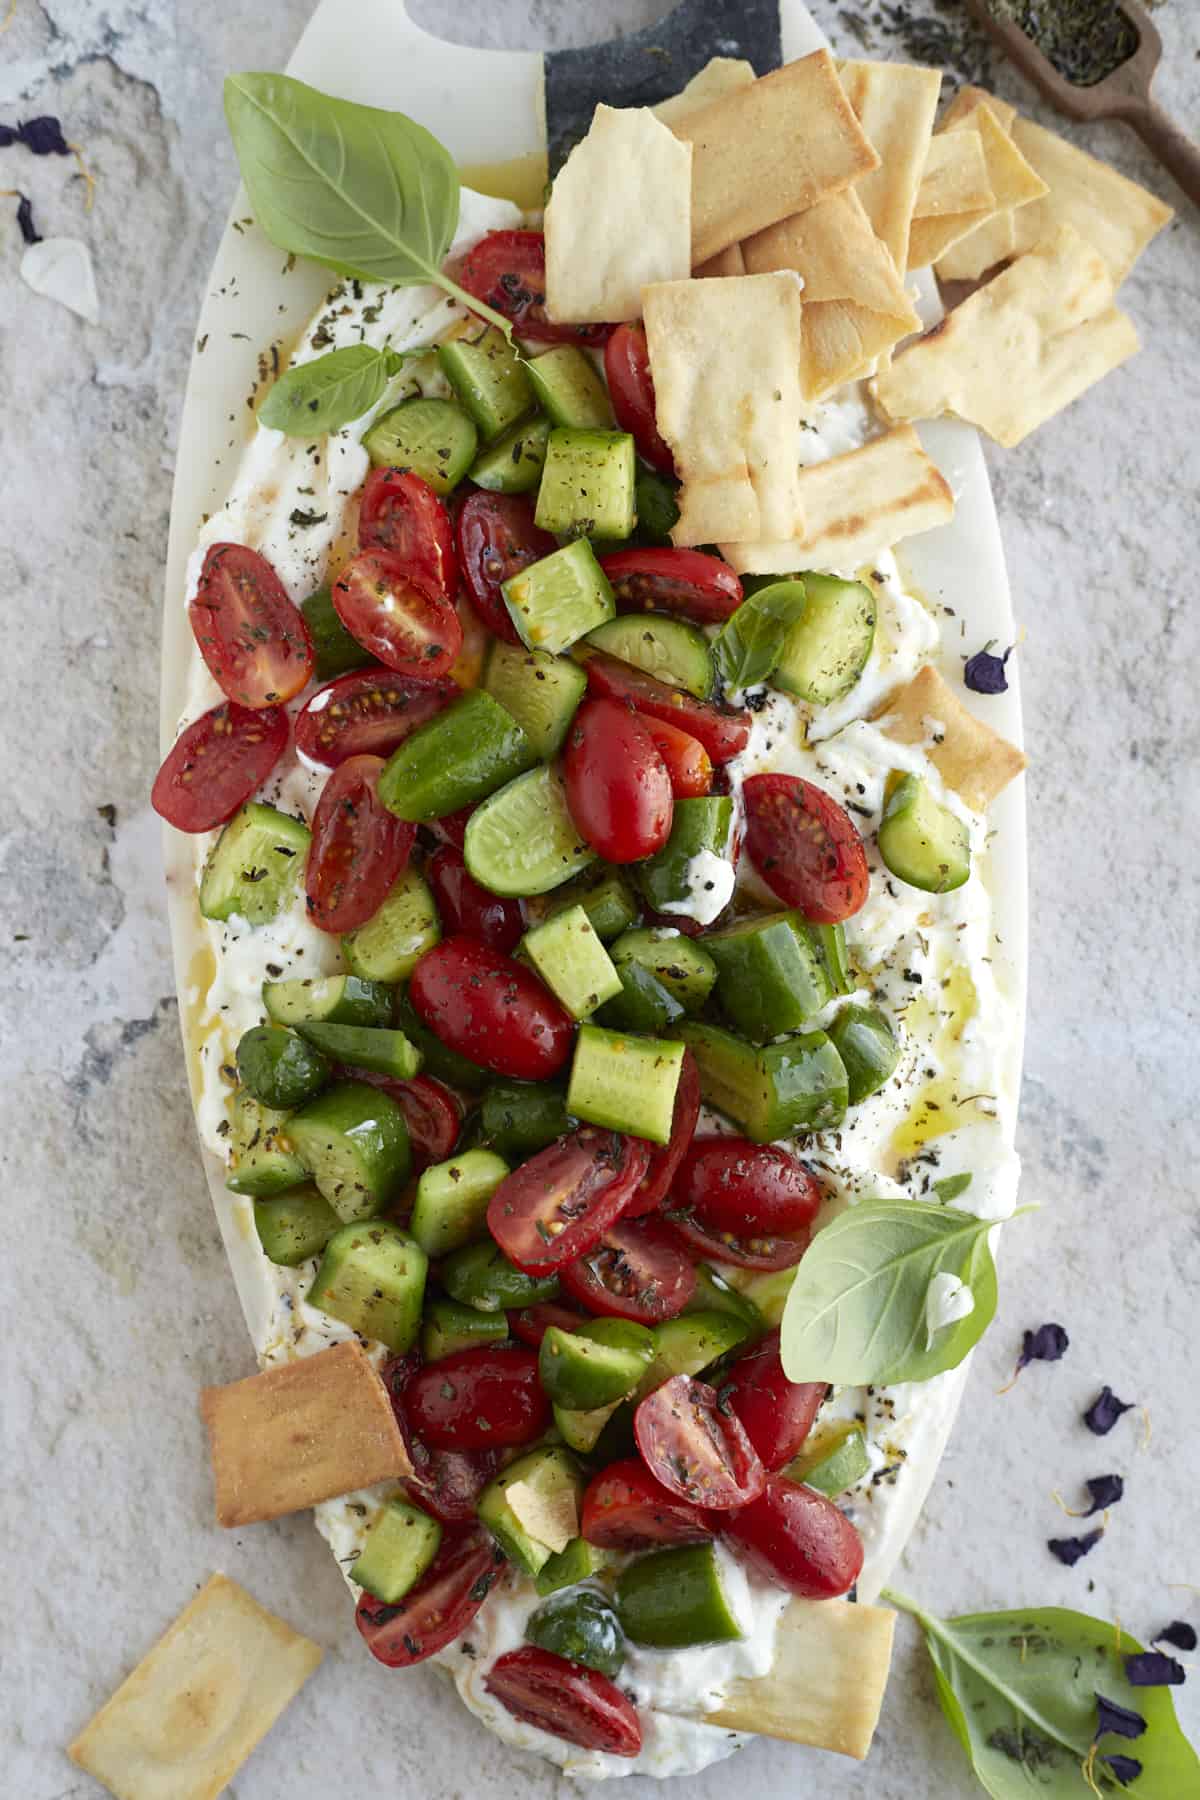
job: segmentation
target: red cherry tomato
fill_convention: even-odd
[[[425,684],[380,668],[348,673],[317,691],[295,718],[296,747],[313,762],[332,768],[353,756],[368,754],[386,757],[410,735],[449,704],[461,692],[454,683]]]
[[[612,1463],[589,1483],[582,1502],[580,1532],[586,1541],[600,1547],[622,1550],[636,1550],[669,1544],[703,1542],[713,1535],[713,1526],[700,1510],[679,1499],[658,1482],[636,1457]]]
[[[651,1473],[673,1494],[695,1506],[724,1511],[742,1507],[762,1493],[767,1474],[739,1419],[724,1410],[717,1390],[689,1375],[672,1377],[640,1403],[634,1415],[634,1431],[639,1450]]]
[[[648,547],[622,550],[599,559],[612,587],[620,612],[657,611],[682,616],[700,624],[724,622],[742,603],[742,585],[734,569],[721,559],[697,550]]]
[[[452,1153],[460,1132],[462,1116],[459,1104],[452,1092],[435,1078],[423,1075],[405,1080],[347,1067],[345,1071],[351,1078],[371,1085],[386,1093],[402,1107],[408,1129],[413,1156],[413,1172],[418,1174],[429,1164],[446,1160]]]
[[[698,1067],[691,1052],[685,1050],[676,1092],[670,1138],[668,1144],[650,1146],[650,1162],[646,1173],[624,1210],[623,1218],[632,1219],[657,1210],[670,1189],[677,1170],[693,1139],[701,1105],[701,1093]]]
[[[869,891],[869,871],[863,841],[847,812],[822,789],[801,778],[784,774],[760,774],[747,777],[743,789],[746,824],[745,847],[750,859],[771,890],[789,906],[797,907],[813,923],[839,923],[861,910]]]
[[[807,1231],[799,1235],[746,1239],[704,1228],[693,1216],[667,1210],[664,1214],[670,1221],[682,1242],[692,1254],[706,1260],[713,1260],[760,1271],[776,1271],[793,1266],[801,1260],[808,1246],[810,1235]]]
[[[360,549],[380,549],[396,555],[420,590],[452,601],[457,588],[458,574],[450,518],[444,505],[428,484],[412,471],[378,467],[369,474],[360,503],[358,538]]]
[[[656,1220],[620,1221],[609,1228],[595,1248],[561,1269],[560,1278],[569,1295],[592,1312],[652,1325],[679,1315],[692,1297],[696,1283],[695,1269],[672,1233]]]
[[[416,827],[397,818],[380,803],[376,787],[385,762],[377,756],[356,756],[338,765],[325,783],[312,820],[312,838],[306,869],[306,891],[309,915],[319,929],[335,934],[347,933],[368,922],[408,863]]]
[[[735,1361],[721,1385],[721,1400],[733,1409],[765,1467],[772,1473],[791,1461],[807,1437],[827,1390],[824,1382],[792,1384],[784,1374],[780,1356],[780,1332],[776,1328]]]
[[[624,323],[617,326],[605,347],[605,374],[613,411],[620,429],[633,435],[639,455],[661,473],[674,477],[675,467],[672,452],[657,430],[656,399],[644,327],[639,323]]]
[[[819,1211],[823,1197],[821,1186],[806,1166],[793,1155],[773,1145],[759,1145],[735,1136],[703,1135],[694,1139],[673,1183],[673,1207],[691,1212],[701,1227],[745,1239],[786,1235],[807,1231]]]
[[[700,742],[715,765],[728,762],[745,748],[750,738],[751,714],[705,703],[603,652],[590,651],[584,663],[591,695],[624,702],[641,714],[680,728]],[[756,780],[777,778],[752,777]]]
[[[547,1429],[551,1411],[538,1377],[538,1358],[530,1349],[486,1346],[457,1352],[423,1368],[408,1382],[403,1395],[403,1408],[414,1432],[431,1448],[485,1450],[527,1443]]]
[[[427,828],[435,837],[461,851],[464,845],[466,828],[472,814],[476,809],[473,804],[456,811],[430,823]]]
[[[421,1352],[414,1350],[402,1356],[391,1356],[380,1369],[415,1474],[402,1482],[410,1497],[445,1524],[459,1524],[475,1521],[479,1495],[502,1464],[499,1450],[468,1450],[432,1448],[416,1436],[406,1412],[404,1402],[405,1391],[422,1366]]]
[[[534,1646],[523,1646],[499,1657],[485,1678],[484,1686],[510,1714],[542,1731],[581,1748],[631,1758],[641,1753],[642,1732],[635,1706],[609,1678],[595,1670]]]
[[[518,337],[533,342],[603,344],[611,328],[607,325],[581,326],[553,323],[545,316],[545,253],[543,233],[531,230],[499,230],[488,233],[468,254],[457,279],[461,287],[512,321]]]
[[[315,654],[305,619],[291,601],[274,568],[257,552],[241,545],[222,543],[211,546],[205,556],[196,596],[187,607],[194,637],[210,673],[229,699],[253,710],[287,702],[302,690],[312,675]]]
[[[511,1332],[514,1337],[535,1349],[539,1348],[546,1331],[553,1326],[568,1331],[576,1331],[585,1320],[585,1315],[555,1302],[540,1302],[518,1310],[510,1311],[507,1315]]]
[[[480,939],[498,951],[514,950],[524,933],[524,920],[520,902],[494,895],[474,880],[468,872],[461,851],[448,844],[436,851],[426,864],[425,873],[433,891],[441,921],[447,932]]]
[[[471,1622],[503,1569],[504,1556],[484,1528],[474,1525],[446,1530],[433,1562],[417,1584],[397,1604],[386,1604],[364,1592],[356,1610],[356,1624],[373,1656],[389,1667],[409,1667],[435,1654],[461,1634]]]
[[[336,613],[348,632],[386,667],[414,681],[437,683],[447,676],[463,645],[462,627],[452,604],[435,592],[421,589],[400,556],[384,550],[361,550],[342,571],[331,592]]]
[[[642,1140],[584,1125],[565,1135],[526,1161],[500,1183],[490,1198],[487,1216],[488,1229],[508,1259],[526,1274],[549,1273],[590,1250],[619,1216],[648,1168],[649,1150]]]
[[[674,799],[701,797],[710,793],[713,785],[713,769],[711,759],[701,743],[686,732],[661,720],[648,721],[647,727],[651,740],[666,765]]]
[[[570,1055],[575,1024],[550,991],[528,968],[477,940],[458,935],[447,939],[420,958],[411,975],[409,995],[420,1017],[445,1044],[492,1072],[521,1080],[544,1081],[558,1072]]]
[[[563,758],[563,771],[568,808],[578,832],[609,863],[622,864],[645,859],[663,848],[670,834],[674,804],[669,772],[645,725],[632,711],[612,700],[584,700],[569,727]]]
[[[556,547],[556,540],[534,524],[534,503],[528,496],[496,494],[480,491],[470,494],[459,511],[456,528],[459,564],[473,608],[492,633],[513,646],[521,642],[501,593],[501,584],[530,564],[550,554]]]
[[[154,810],[178,831],[201,833],[226,822],[263,785],[288,745],[288,718],[282,707],[250,709],[226,700],[183,729],[159,769],[150,795]]]
[[[762,1494],[723,1525],[726,1532],[769,1578],[799,1597],[814,1599],[832,1598],[847,1592],[858,1578],[864,1558],[863,1544],[853,1525],[833,1502],[815,1490],[789,1481],[781,1475],[770,1475]]]

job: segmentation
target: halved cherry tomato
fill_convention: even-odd
[[[447,706],[461,692],[452,681],[432,685],[381,668],[350,672],[318,690],[297,716],[295,726],[297,748],[312,761],[330,768],[361,753],[387,757],[413,732]]]
[[[288,745],[288,719],[285,711],[278,707],[250,709],[226,700],[183,729],[160,767],[150,795],[154,810],[178,830],[198,834],[224,823],[263,785]]]
[[[457,279],[462,288],[511,320],[518,336],[533,342],[599,344],[604,342],[612,327],[606,325],[582,326],[552,323],[545,314],[545,250],[543,233],[531,230],[492,230],[468,253]]]
[[[691,1212],[702,1227],[746,1239],[787,1235],[805,1231],[812,1225],[823,1199],[822,1189],[813,1174],[797,1157],[773,1145],[760,1145],[736,1136],[702,1135],[694,1139],[673,1183],[673,1207]]]
[[[722,1404],[731,1405],[765,1467],[772,1473],[781,1468],[795,1456],[808,1435],[827,1390],[826,1382],[792,1383],[784,1373],[780,1356],[780,1331],[776,1328],[736,1360],[721,1385]]]
[[[445,1531],[436,1556],[421,1580],[397,1604],[386,1604],[364,1592],[356,1610],[356,1624],[373,1656],[389,1667],[408,1667],[433,1655],[459,1636],[473,1620],[504,1567],[503,1553],[484,1529],[476,1524]]]
[[[863,1544],[854,1526],[833,1502],[813,1489],[790,1481],[780,1475],[770,1475],[760,1496],[725,1523],[724,1530],[770,1579],[799,1597],[814,1599],[832,1598],[847,1592],[858,1578],[864,1559]]]
[[[593,1312],[652,1325],[678,1315],[692,1298],[696,1284],[695,1269],[672,1232],[653,1219],[616,1222],[591,1251],[561,1268],[560,1278],[569,1295]]]
[[[667,1544],[680,1544],[704,1541],[713,1535],[713,1523],[697,1508],[681,1500],[661,1485],[639,1459],[631,1458],[610,1464],[589,1483],[582,1501],[580,1533],[586,1541],[600,1547],[622,1550],[636,1550]]]
[[[380,549],[396,555],[420,590],[453,600],[457,587],[458,575],[450,518],[444,505],[428,484],[412,471],[377,467],[369,475],[361,497],[357,538],[361,549]]]
[[[859,912],[868,897],[869,873],[864,843],[847,812],[821,788],[799,777],[783,774],[760,774],[747,777],[743,788],[747,853],[768,886],[786,905],[796,907],[812,922],[836,924]]]
[[[682,616],[700,624],[724,622],[742,603],[742,585],[736,572],[722,559],[697,550],[648,547],[617,551],[600,559],[621,612],[656,611]]]
[[[196,595],[187,608],[194,636],[209,672],[230,700],[254,710],[284,703],[300,692],[312,676],[315,658],[309,630],[302,614],[293,604],[273,567],[257,552],[243,545],[218,543],[206,552]]]
[[[521,642],[501,593],[501,584],[530,564],[552,553],[557,541],[534,524],[534,502],[527,496],[494,494],[480,490],[468,496],[457,516],[456,533],[460,568],[473,608],[493,634],[514,646]]]
[[[641,714],[674,725],[700,741],[714,764],[726,763],[742,751],[749,741],[752,718],[748,712],[722,708],[700,700],[602,652],[576,650],[585,667],[590,692],[597,697],[624,702]]]
[[[565,1063],[571,1050],[575,1024],[555,997],[528,968],[478,940],[461,935],[448,938],[421,957],[410,978],[409,996],[422,1020],[445,1044],[492,1072],[518,1079],[534,1081],[550,1079]]]
[[[646,1172],[649,1162],[649,1147],[639,1139],[589,1126],[580,1126],[524,1162],[497,1186],[488,1204],[488,1230],[510,1261],[527,1274],[549,1273],[590,1250],[619,1216]]]
[[[568,1331],[576,1331],[585,1320],[585,1315],[559,1303],[553,1302],[539,1302],[527,1307],[509,1312],[507,1315],[512,1336],[535,1349],[539,1348],[546,1331],[553,1326]]]
[[[642,1731],[635,1706],[609,1678],[595,1670],[534,1646],[523,1646],[499,1656],[484,1679],[484,1685],[509,1713],[538,1729],[583,1749],[632,1758],[638,1756],[642,1747]]]
[[[691,1052],[685,1050],[676,1091],[670,1138],[667,1145],[650,1145],[650,1162],[646,1173],[624,1210],[622,1217],[630,1219],[656,1211],[669,1191],[677,1170],[693,1139],[701,1105],[701,1090],[698,1066]]]
[[[408,863],[416,827],[390,813],[378,800],[377,783],[385,761],[375,756],[356,756],[340,764],[327,779],[314,813],[305,880],[309,916],[320,929],[337,935],[356,929],[372,917]]]
[[[333,606],[346,630],[386,667],[417,682],[437,683],[447,676],[463,645],[462,627],[452,604],[438,593],[421,588],[401,557],[384,549],[360,551],[342,571],[332,590]]]
[[[390,1357],[379,1371],[391,1398],[392,1408],[415,1474],[402,1482],[410,1497],[444,1523],[457,1524],[475,1521],[479,1496],[501,1464],[501,1453],[494,1449],[471,1450],[431,1448],[416,1435],[405,1410],[404,1398],[408,1386],[423,1366],[420,1351],[414,1350],[403,1355]]]
[[[403,1409],[416,1435],[432,1448],[473,1450],[497,1449],[529,1442],[545,1430],[552,1414],[538,1376],[538,1356],[529,1349],[484,1346],[454,1353],[423,1368],[408,1382],[403,1395]]]
[[[348,1067],[340,1071],[349,1077],[376,1087],[397,1101],[404,1113],[411,1144],[414,1175],[430,1164],[447,1159],[452,1153],[461,1129],[462,1116],[459,1104],[451,1091],[435,1078],[421,1075],[406,1080]]]
[[[713,782],[713,769],[711,759],[701,743],[687,732],[656,718],[647,727],[651,740],[665,763],[675,799],[701,797],[711,793]]]
[[[495,949],[506,952],[515,948],[523,935],[524,921],[520,902],[495,895],[475,881],[467,871],[461,850],[447,844],[438,849],[426,862],[425,873],[433,891],[442,923],[447,932],[480,939]]]
[[[810,1240],[809,1232],[786,1236],[767,1236],[743,1239],[734,1235],[705,1228],[692,1215],[677,1213],[669,1207],[663,1210],[682,1242],[692,1254],[704,1259],[725,1262],[736,1266],[767,1272],[792,1267],[802,1259]]]
[[[465,831],[470,818],[476,808],[473,803],[430,823],[427,828],[440,841],[450,844],[461,851],[465,842]]]
[[[663,848],[670,834],[675,806],[668,769],[643,722],[626,706],[610,700],[588,699],[579,708],[569,728],[562,761],[567,805],[578,832],[603,859],[616,865],[643,860]]]
[[[639,455],[659,471],[674,477],[675,467],[672,452],[657,430],[656,399],[644,326],[640,322],[619,324],[605,346],[605,374],[613,411],[620,429],[633,435]]]
[[[739,1419],[724,1410],[716,1389],[692,1377],[681,1375],[672,1377],[640,1403],[634,1415],[634,1431],[639,1450],[651,1473],[672,1493],[692,1505],[722,1512],[740,1508],[762,1493],[767,1474]]]

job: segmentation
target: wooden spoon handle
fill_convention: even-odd
[[[1200,206],[1200,146],[1184,132],[1154,100],[1147,95],[1145,101],[1124,111],[1123,116],[1157,158],[1169,171],[1183,190],[1194,203]]]

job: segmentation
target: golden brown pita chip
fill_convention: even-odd
[[[965,127],[979,129],[992,183],[999,197],[1001,191],[1022,194],[949,248],[936,263],[937,274],[944,280],[975,280],[987,270],[1015,254],[1015,229],[1012,213],[1016,204],[1027,204],[1045,192],[1045,185],[1020,152],[1010,136],[1017,109],[980,89],[970,86],[962,88],[947,112],[940,130],[951,131]]]
[[[1026,755],[969,711],[932,665],[925,665],[909,683],[891,695],[872,717],[882,733],[903,744],[930,744],[927,754],[948,788],[955,790],[972,810],[983,814],[994,799],[1027,765]]]
[[[1069,224],[1102,255],[1115,287],[1119,287],[1146,246],[1173,216],[1173,209],[1155,196],[1063,138],[1023,118],[1017,118],[1011,133],[1018,148],[1050,190],[1043,198],[1021,208],[1015,216],[1015,250],[1022,253],[1053,237],[1060,226]]]
[[[874,383],[875,399],[892,420],[928,419],[949,412],[980,427],[1001,444],[1012,447],[1135,352],[1139,344],[1132,322],[1112,305],[1113,285],[1102,257],[1066,225],[1052,241],[1022,256],[973,294],[924,337],[900,353]]]
[[[837,64],[842,85],[866,136],[881,158],[878,168],[861,176],[854,187],[876,232],[888,248],[897,270],[902,273],[909,267],[908,249],[911,219],[929,147],[942,77],[940,71],[907,64],[849,60]]]
[[[736,275],[745,275],[747,270],[741,244],[733,244],[695,269],[694,274],[701,278],[717,278]]]
[[[928,266],[951,246],[996,212],[997,207],[979,130],[966,128],[952,133],[935,135],[931,140],[910,230],[908,269]]]
[[[842,191],[880,162],[845,97],[830,53],[822,49],[727,94],[683,118],[674,129],[693,146],[692,228],[694,265],[702,264],[729,246],[831,194]]]
[[[385,1385],[358,1342],[349,1341],[234,1383],[201,1390],[201,1412],[209,1431],[218,1523],[229,1528],[293,1513],[388,1478],[413,1473]]]
[[[215,1574],[69,1748],[68,1756],[121,1800],[216,1800],[322,1660],[322,1650],[263,1608],[236,1583]]]
[[[746,60],[715,56],[695,75],[679,93],[661,102],[652,109],[656,117],[673,128],[679,120],[728,93],[753,84],[756,78],[753,66]]]

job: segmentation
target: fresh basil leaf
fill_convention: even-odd
[[[719,676],[727,689],[733,692],[767,681],[779,662],[787,632],[802,616],[805,603],[804,584],[799,580],[784,580],[769,584],[748,597],[726,622],[714,642],[713,651]]]
[[[274,385],[257,413],[260,423],[289,435],[312,436],[335,430],[366,413],[381,399],[394,372],[395,353],[379,350],[363,343],[335,350],[308,362],[288,369]]]
[[[785,1373],[794,1382],[821,1380],[852,1385],[926,1380],[960,1363],[991,1322],[997,1302],[996,1274],[987,1239],[993,1223],[936,1203],[903,1199],[872,1199],[851,1206],[817,1234],[799,1267],[783,1314],[781,1351]],[[942,1274],[957,1278],[971,1289],[974,1304],[969,1315],[937,1331],[929,1346],[925,1304],[932,1280]]]
[[[1125,1677],[1124,1658],[1141,1650],[1139,1642],[1112,1625],[1068,1609],[1045,1608],[977,1614],[941,1621],[904,1596],[885,1589],[883,1597],[919,1619],[933,1663],[940,1702],[984,1789],[995,1800],[1026,1800],[1034,1792],[1044,1800],[1081,1800],[1130,1791],[1140,1800],[1172,1800],[1200,1792],[1200,1760],[1180,1729],[1168,1688],[1134,1688]],[[1098,1726],[1097,1693],[1145,1718],[1147,1730],[1131,1740],[1108,1734],[1091,1751]],[[1142,1772],[1128,1791],[1115,1779],[1102,1758],[1125,1753],[1142,1763]]]

